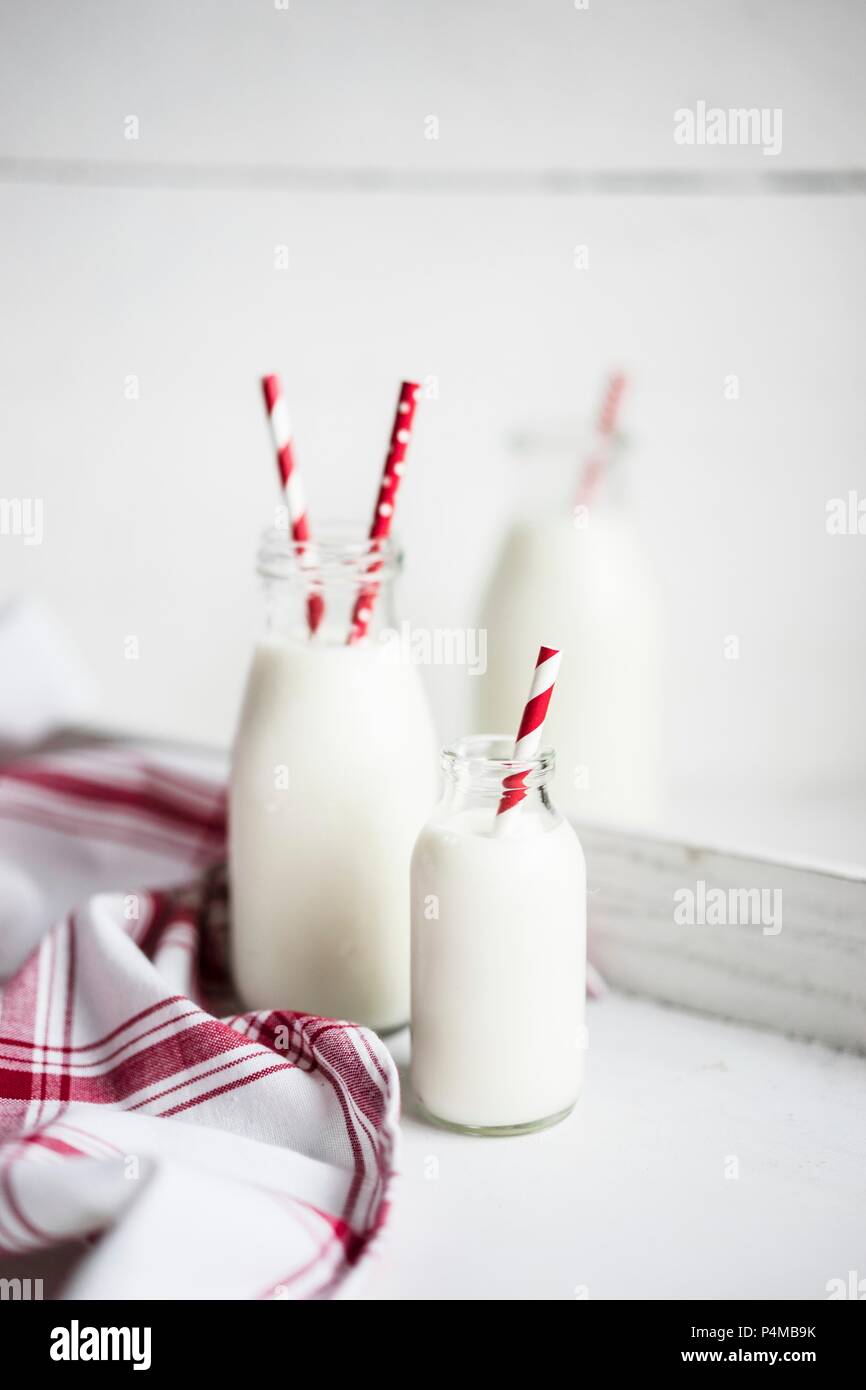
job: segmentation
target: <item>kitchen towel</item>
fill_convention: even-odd
[[[354,1025],[293,1012],[236,1013],[225,965],[225,801],[222,787],[125,748],[113,747],[20,760],[0,770],[0,1144],[0,1255],[28,1257],[28,1273],[38,1273],[38,1251],[74,1241],[72,1268],[59,1295],[71,1298],[343,1298],[355,1292],[386,1220],[394,1180],[399,1092],[394,1062],[376,1034]]]

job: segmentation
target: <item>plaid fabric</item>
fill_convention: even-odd
[[[80,1237],[82,1253],[62,1293],[69,1298],[325,1298],[351,1295],[385,1220],[393,1185],[399,1084],[391,1057],[377,1037],[361,1027],[291,1012],[234,1012],[225,967],[224,794],[221,788],[123,749],[38,758],[6,766],[0,774],[0,980],[0,1151],[0,1251],[12,1256]]]

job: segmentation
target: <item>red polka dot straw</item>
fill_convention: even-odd
[[[372,555],[381,550],[392,526],[396,497],[403,474],[420,388],[416,382],[402,381],[379,491],[369,534]],[[372,559],[368,569],[368,575],[356,599],[352,615],[351,626],[347,642],[352,645],[361,641],[367,633],[379,587],[374,577],[383,562]]]
[[[541,745],[543,727],[560,663],[561,651],[541,645],[534,670],[528,698],[523,712],[514,747],[513,758],[516,762],[532,760],[536,757]],[[513,810],[526,796],[525,785],[526,771],[508,775],[503,782],[503,793],[498,804],[495,829],[500,833],[504,826],[503,814]]]
[[[296,544],[299,559],[312,557],[309,548],[310,532],[304,492],[300,475],[295,463],[289,416],[279,377],[275,373],[262,377],[262,388],[280,477],[288,513],[292,537]],[[307,619],[310,635],[314,635],[324,615],[324,601],[321,594],[310,590],[307,600]]]

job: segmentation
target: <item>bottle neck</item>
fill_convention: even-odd
[[[522,515],[532,518],[583,507],[584,512],[619,514],[628,507],[629,443],[619,431],[606,435],[599,432],[596,421],[584,426],[572,425],[548,431],[526,431],[512,438],[511,449],[522,478],[523,492]]]
[[[296,542],[283,527],[265,532],[258,556],[258,570],[262,584],[265,607],[265,629],[269,634],[320,646],[366,646],[379,642],[385,629],[392,630],[395,626],[393,586],[403,557],[390,539],[378,543],[346,528],[322,527],[312,539]]]
[[[589,525],[593,515],[604,517],[621,516],[627,508],[627,464],[620,436],[603,437],[596,435],[583,458],[576,496],[576,505],[584,507]]]
[[[488,809],[493,816],[505,795],[509,795],[519,804],[521,815],[554,810],[549,795],[549,785],[556,765],[552,748],[542,748],[536,758],[516,761],[513,756],[514,738],[498,735],[477,735],[464,738],[442,752],[442,766],[444,774],[443,810],[449,814],[475,809]]]

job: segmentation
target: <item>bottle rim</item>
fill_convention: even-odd
[[[541,787],[555,770],[555,751],[551,745],[542,746],[534,758],[514,759],[514,736],[502,734],[475,734],[454,740],[441,750],[441,765],[444,771],[457,782],[482,790],[501,792],[504,778],[520,774],[524,779],[523,785],[528,789]]]
[[[373,541],[358,524],[336,522],[318,525],[308,541],[295,541],[286,526],[271,526],[261,534],[257,560],[257,569],[260,576],[269,580],[295,580],[302,574],[305,583],[337,580],[360,581],[375,571],[377,583],[390,578],[402,568],[403,556],[398,539],[393,535]]]

